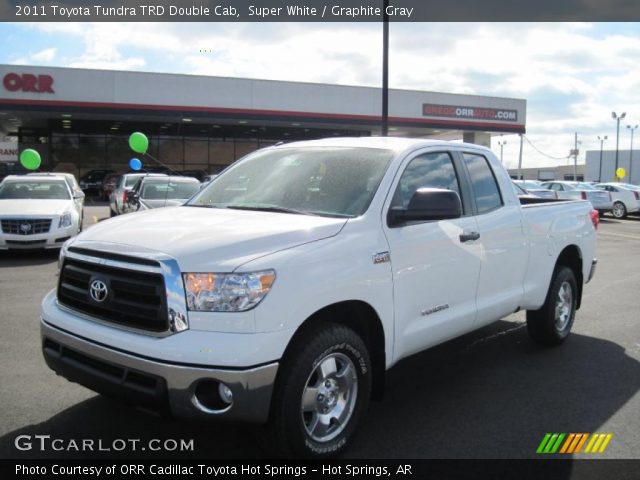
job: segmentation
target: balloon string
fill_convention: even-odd
[[[179,172],[174,170],[160,161],[150,154],[146,152],[142,155],[145,156],[147,156],[153,160],[157,163],[171,172],[177,175],[182,176]]]

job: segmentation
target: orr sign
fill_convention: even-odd
[[[54,82],[53,78],[49,75],[17,74],[19,73],[7,73],[3,79],[3,85],[5,89],[11,92],[15,92],[48,93],[52,94],[55,93],[52,87]]]
[[[427,104],[422,104],[422,112],[423,116],[434,117],[443,117],[464,119],[485,120],[508,122],[515,122],[519,119],[517,110],[462,106],[447,105]]]

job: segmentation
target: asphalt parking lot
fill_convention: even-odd
[[[389,372],[384,400],[373,404],[346,458],[536,458],[535,450],[546,432],[605,432],[614,434],[609,446],[598,458],[640,458],[640,319],[638,301],[640,286],[640,217],[620,221],[605,216],[599,229],[597,253],[600,261],[595,279],[585,287],[582,309],[578,313],[570,339],[563,346],[551,349],[539,348],[529,341],[522,312],[508,317],[488,327],[402,361]],[[112,401],[54,375],[45,365],[40,352],[39,321],[39,301],[55,285],[57,253],[0,253],[0,304],[2,308],[2,332],[0,339],[0,458],[100,458],[135,456],[218,458],[253,458],[267,455],[257,440],[259,429],[250,425],[186,423],[149,414]],[[67,439],[102,439],[106,442],[119,438],[164,439],[194,439],[194,452],[47,452],[17,450],[13,441],[20,434],[43,435]],[[87,206],[84,216],[87,226],[108,216],[107,206]]]

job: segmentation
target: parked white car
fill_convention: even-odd
[[[513,180],[517,185],[524,189],[529,193],[536,195],[542,198],[546,198],[557,199],[558,197],[557,192],[546,188],[542,187],[541,182],[530,180]]]
[[[550,181],[542,184],[543,188],[547,188],[556,192],[559,199],[564,199],[573,200],[580,199],[590,201],[594,208],[601,214],[612,211],[613,207],[613,201],[610,194],[596,188],[592,185],[586,182],[564,181]]]
[[[634,190],[620,184],[612,182],[606,183],[596,184],[595,187],[610,193],[613,199],[613,206],[612,213],[614,217],[620,219],[626,217],[628,213],[634,213],[640,211],[640,189]]]
[[[39,249],[60,248],[64,242],[79,233],[82,223],[82,206],[78,201],[85,198],[74,194],[65,178],[61,176],[44,174],[39,176],[33,175],[7,176],[0,185],[0,220],[1,226],[0,249]]]

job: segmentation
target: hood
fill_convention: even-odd
[[[0,201],[0,216],[28,217],[39,216],[46,216],[61,215],[66,212],[73,210],[73,204],[71,200],[51,200],[29,199],[4,199]]]
[[[282,250],[337,235],[348,219],[279,213],[210,208],[186,207],[167,207],[118,216],[101,222],[91,227],[77,237],[77,244],[82,243],[82,247],[91,248],[90,242],[95,242],[96,248],[101,248],[105,243],[114,244],[114,251],[125,253],[139,249],[162,252],[176,259],[182,271],[201,271],[230,272],[247,262],[256,258]]]

